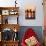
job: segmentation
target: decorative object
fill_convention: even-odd
[[[41,45],[38,39],[37,35],[32,28],[28,28],[25,33],[22,39],[21,46],[41,46]]]
[[[2,40],[6,41],[11,40],[12,40],[12,30],[8,28],[5,28],[2,33]]]
[[[25,18],[28,19],[35,19],[35,10],[30,9],[26,9],[25,12]]]
[[[15,8],[17,3],[16,1],[18,0],[15,0]]]
[[[14,32],[17,32],[17,29],[15,27]]]
[[[13,29],[14,33],[14,41],[17,40],[18,40],[18,32],[16,28],[14,26],[14,31]]]
[[[14,32],[13,40],[16,41],[14,40],[18,40],[18,32]]]
[[[9,15],[9,10],[2,10],[2,15]]]
[[[34,46],[38,43],[38,39],[37,41],[36,37],[32,36],[33,37],[29,37],[29,38],[25,40],[25,42],[27,45],[28,46]]]
[[[13,15],[17,15],[19,13],[15,10],[10,10],[10,13],[8,14]]]

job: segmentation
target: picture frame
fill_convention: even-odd
[[[26,9],[25,12],[25,19],[35,19],[35,12],[36,14],[35,10],[30,9]]]
[[[9,15],[9,10],[2,10],[2,15]]]

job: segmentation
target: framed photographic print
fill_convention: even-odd
[[[9,10],[2,10],[2,15],[9,15]]]
[[[28,19],[35,19],[35,10],[30,9],[26,9],[28,10],[25,10],[25,18]]]

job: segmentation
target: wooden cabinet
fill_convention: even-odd
[[[1,24],[14,24],[18,24],[18,20],[19,14],[19,7],[0,7],[0,16]],[[13,17],[14,19],[12,19]],[[15,18],[16,18],[17,19],[15,19]],[[11,20],[11,23],[10,22]],[[14,23],[13,22],[14,20]]]
[[[5,41],[2,42],[1,40],[0,45],[1,46],[18,46],[19,41],[7,41],[3,42]]]
[[[20,26],[19,26],[18,19],[19,18],[19,7],[0,7],[0,32],[1,32],[1,41],[0,41],[0,46],[18,46],[18,41],[19,39],[18,39],[17,40],[15,39],[15,33],[16,35],[19,34],[17,33],[19,30]],[[13,35],[11,34],[12,36],[10,36],[12,38],[9,40],[9,38],[6,38],[6,36],[5,36],[6,39],[8,39],[8,41],[4,39],[4,37],[2,37],[2,35],[4,35],[5,32],[6,32],[6,34],[9,37],[10,33],[7,32],[11,32],[14,33]],[[10,17],[10,18],[9,17]],[[16,33],[17,33],[17,34]],[[18,36],[17,37],[18,37]],[[14,39],[15,39],[15,40]]]
[[[3,43],[3,46],[18,46],[18,41],[6,41],[1,43]]]

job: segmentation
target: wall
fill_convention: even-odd
[[[19,6],[19,16],[20,14],[19,18],[19,22],[20,26],[29,26],[34,29],[37,34],[39,38],[40,42],[43,42],[43,32],[42,28],[43,24],[43,16],[44,18],[43,13],[43,9],[42,2],[44,1],[40,0],[34,0],[36,1],[32,0],[17,0],[18,1],[18,5],[16,6]],[[26,20],[25,17],[25,9],[30,8],[31,8],[32,5],[36,7],[36,19],[32,20]],[[6,7],[14,6],[16,4],[14,2],[15,0],[0,0],[0,6],[3,7],[5,6]],[[30,28],[28,27],[21,27],[20,30],[19,34],[20,36],[19,35],[20,41],[22,37],[24,32],[25,32],[27,28]],[[12,17],[10,17],[12,16],[8,17],[10,21],[8,22],[10,22]],[[13,21],[14,20],[13,22],[15,22],[15,17],[14,17]],[[31,27],[32,26],[34,27]]]
[[[40,0],[34,0],[36,1],[32,0],[17,0],[18,4],[17,6],[19,6],[19,16],[20,14],[19,19],[19,24],[22,26],[43,26],[43,9],[42,2],[44,1]],[[32,20],[26,20],[25,17],[25,9],[27,8],[31,8],[32,5],[36,7],[36,19]],[[14,1],[16,0],[8,0],[10,1],[6,0],[0,0],[0,6],[4,7],[5,5],[5,7],[8,6],[9,7],[10,6],[14,6],[15,5]],[[12,18],[11,16],[10,18]],[[9,18],[9,20],[10,20],[10,19]]]
[[[24,26],[42,26],[43,24],[43,11],[42,0],[34,0],[36,1],[32,0],[26,0],[24,1],[23,0],[19,1],[20,3],[20,16],[19,20],[21,25]],[[29,6],[30,9],[31,5],[35,5],[36,7],[36,19],[34,20],[26,20],[25,17],[25,9]],[[21,21],[20,19],[21,17]],[[21,4],[21,2],[22,2],[22,3]]]

